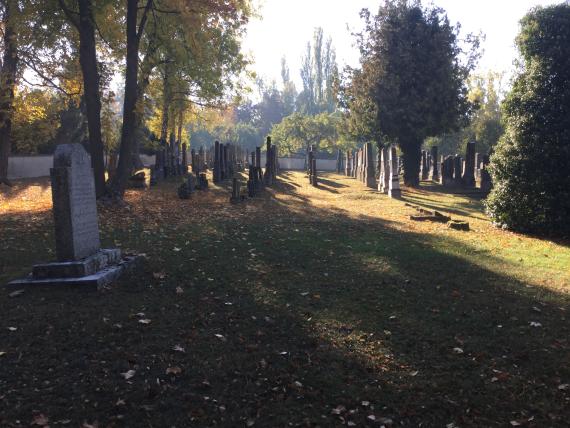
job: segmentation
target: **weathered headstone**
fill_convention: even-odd
[[[32,274],[26,279],[13,281],[8,285],[88,285],[101,287],[116,279],[136,258],[130,257],[121,260],[121,253],[119,249],[101,250],[100,243],[94,181],[90,158],[81,144],[64,144],[58,146],[55,151],[53,167],[50,172],[51,177],[55,236],[57,262],[35,265]]]
[[[352,152],[349,150],[347,150],[345,160],[345,175],[349,177],[353,176],[352,175]]]
[[[366,186],[373,189],[377,187],[376,184],[375,169],[373,159],[374,158],[373,153],[373,148],[372,143],[366,143],[365,147],[366,157],[366,165],[364,181]]]
[[[390,182],[388,194],[390,198],[401,198],[401,191],[399,181],[399,170],[398,159],[396,149],[394,146],[391,146],[389,150],[390,172]]]
[[[439,173],[439,167],[438,146],[432,146],[430,150],[431,150],[431,163],[429,177],[432,181],[434,181],[438,182],[440,178]]]
[[[388,151],[389,153],[389,148],[385,146],[381,151],[381,163],[382,167],[380,180],[379,183],[379,189],[382,193],[387,194],[389,190],[390,182],[391,178],[390,171],[390,165]]]

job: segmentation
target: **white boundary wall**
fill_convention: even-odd
[[[33,155],[31,156],[13,156],[9,157],[8,166],[8,179],[34,178],[49,176],[50,174],[50,170],[53,166],[53,155]],[[155,156],[141,155],[141,159],[146,168],[154,163]]]
[[[305,166],[305,158],[285,158],[281,157],[278,159],[281,170],[304,170]],[[326,171],[336,171],[336,160],[326,159],[317,159],[317,170]],[[263,168],[265,165],[265,155],[262,154],[261,159],[261,164]]]
[[[49,176],[53,163],[53,155],[32,155],[30,156],[10,156],[8,164],[8,179],[34,178]],[[305,165],[305,158],[279,158],[279,163],[282,170],[303,170]],[[323,171],[336,171],[336,160],[326,159],[317,159],[317,169]],[[155,156],[141,155],[141,159],[146,168],[153,165],[155,161]],[[265,155],[261,155],[261,165],[265,167]]]

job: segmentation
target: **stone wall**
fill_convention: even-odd
[[[9,158],[8,173],[8,179],[14,179],[29,178],[46,177],[50,175],[50,170],[53,166],[53,155],[34,155],[30,156],[12,156]],[[155,156],[141,155],[141,159],[145,167],[153,166]]]

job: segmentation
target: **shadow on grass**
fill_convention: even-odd
[[[396,426],[504,426],[515,420],[530,426],[565,426],[569,391],[557,388],[569,377],[568,296],[541,294],[531,286],[480,265],[495,260],[490,255],[473,255],[469,246],[447,237],[436,242],[429,236],[396,230],[390,222],[368,217],[355,219],[342,210],[316,210],[299,194],[292,202],[274,204],[272,215],[261,213],[245,222],[213,215],[208,229],[191,223],[161,225],[160,231],[135,236],[117,225],[115,239],[149,255],[145,269],[105,294],[71,293],[67,290],[30,290],[15,299],[0,295],[3,324],[18,330],[0,330],[3,355],[0,370],[0,387],[3,397],[0,426],[16,426],[16,419],[29,421],[36,410],[55,420],[129,426],[242,426],[341,426],[350,421],[360,426],[386,424],[392,420]],[[295,187],[281,182],[276,189],[289,192]],[[267,191],[255,204],[264,204],[272,195]],[[130,380],[120,376],[130,370],[136,371]]]

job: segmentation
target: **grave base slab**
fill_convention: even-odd
[[[124,273],[133,269],[142,259],[140,256],[128,256],[121,259],[118,263],[107,266],[95,272],[85,276],[69,277],[60,277],[36,278],[31,274],[26,278],[14,280],[7,284],[8,287],[24,286],[29,287],[42,286],[51,287],[60,286],[88,288],[96,290],[100,290],[106,287],[110,284],[115,281]],[[54,263],[54,265],[61,265],[61,263]]]

